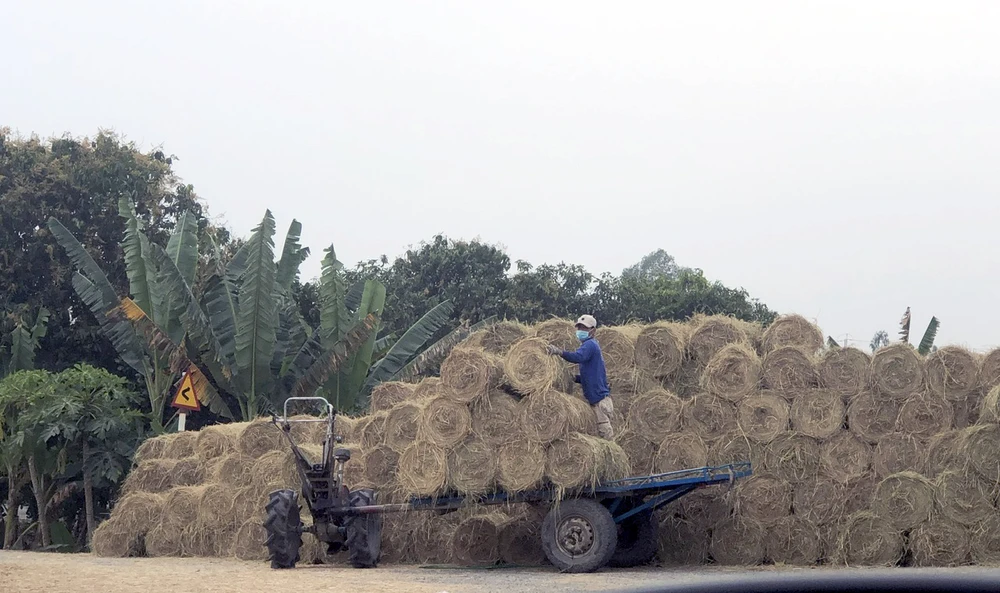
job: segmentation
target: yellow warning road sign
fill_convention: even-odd
[[[187,372],[184,376],[172,402],[172,407],[179,408],[183,410],[200,411],[200,404],[197,395],[195,391],[191,373]]]

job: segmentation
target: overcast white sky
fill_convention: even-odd
[[[960,343],[980,349],[1000,343],[1000,260],[996,256],[1000,203],[1000,2],[550,2],[106,1],[0,1],[0,123],[22,133],[87,135],[111,127],[146,147],[158,145],[181,158],[175,169],[239,235],[248,232],[271,207],[282,233],[293,216],[301,220],[313,256],[304,268],[307,277],[318,274],[321,249],[332,242],[345,262],[398,253],[438,232],[503,244],[513,259],[581,264],[593,272],[618,271],[658,247],[729,285],[744,287],[775,309],[814,317],[828,334],[867,342],[879,328],[894,334],[905,306],[913,309],[915,333],[920,333],[933,313],[942,320],[938,343]]]

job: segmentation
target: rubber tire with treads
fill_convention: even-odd
[[[383,519],[381,514],[368,514],[348,517],[343,522],[346,529],[346,545],[348,549],[350,563],[356,568],[371,568],[376,567],[380,558],[381,538]],[[374,490],[368,489],[360,489],[350,493],[350,503],[352,507],[365,506],[377,504],[377,496]]]
[[[659,527],[651,511],[646,511],[637,514],[623,521],[619,527],[617,547],[609,562],[610,567],[633,567],[647,564],[653,560],[657,554],[659,545],[658,536]]]
[[[572,499],[558,502],[549,512],[544,519],[541,530],[542,546],[546,556],[552,564],[562,571],[573,573],[592,572],[601,568],[607,564],[617,548],[617,527],[608,509],[595,500],[589,499]],[[560,532],[564,526],[568,528],[573,524],[587,532],[585,536],[593,539],[588,547],[579,554],[573,554],[560,544]]]
[[[294,568],[295,564],[299,561],[299,553],[302,543],[302,525],[297,492],[285,489],[270,493],[266,509],[267,514],[264,525],[267,533],[266,544],[272,569]]]

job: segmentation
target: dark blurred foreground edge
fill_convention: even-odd
[[[1000,593],[1000,569],[967,570],[951,571],[939,569],[923,570],[898,568],[881,570],[862,569],[856,570],[848,569],[825,571],[806,571],[790,573],[751,573],[699,576],[697,582],[683,583],[671,583],[670,573],[664,573],[664,581],[661,585],[615,590],[615,593],[795,593],[807,592],[828,593],[843,593],[861,591],[868,593],[900,593],[905,592],[934,593]]]

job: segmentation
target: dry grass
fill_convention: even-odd
[[[915,528],[910,534],[908,540],[908,548],[912,554],[912,558],[914,566],[956,566],[968,563],[971,553],[971,540],[968,532],[965,527],[946,518],[937,517],[931,521]]]
[[[529,490],[539,485],[545,476],[546,453],[542,444],[522,436],[501,446],[498,451],[498,484],[505,490],[514,492]]]
[[[774,437],[788,429],[789,421],[789,406],[786,400],[780,396],[768,394],[758,394],[746,398],[737,405],[737,422],[740,430],[748,437],[756,442],[763,444],[769,443]]]
[[[498,461],[495,448],[483,439],[472,436],[448,453],[449,485],[460,493],[472,495],[481,494],[492,491],[495,487],[498,470]]]
[[[680,429],[682,421],[683,402],[673,394],[665,390],[660,389],[645,393],[637,397],[631,402],[627,421],[630,430],[652,442],[659,442],[665,436]]]
[[[868,386],[870,379],[870,371],[871,357],[862,350],[850,347],[836,348],[825,351],[818,362],[817,369],[821,386],[832,390],[845,397],[850,398],[864,391]]]
[[[897,424],[897,430],[921,438],[929,438],[951,428],[953,419],[953,409],[951,403],[940,396],[927,392],[919,392],[907,398],[900,408]]]
[[[792,488],[789,483],[765,472],[756,474],[738,482],[731,495],[735,515],[742,518],[748,518],[766,527],[772,525],[792,514]]]
[[[523,339],[534,336],[534,329],[515,321],[501,321],[482,331],[478,342],[485,352],[499,356],[505,355],[514,344]]]
[[[994,387],[1000,385],[1000,348],[996,348],[988,353],[983,359],[980,370],[979,384],[984,391],[988,391]]]
[[[916,472],[902,472],[885,477],[876,487],[871,504],[871,512],[900,532],[917,527],[930,519],[934,510],[935,494],[935,484]]]
[[[424,405],[422,401],[402,401],[394,406],[388,411],[385,421],[384,443],[393,450],[400,453],[417,438],[421,422]]]
[[[507,382],[518,393],[526,395],[537,393],[550,389],[558,379],[562,370],[559,359],[547,353],[545,340],[538,338],[527,338],[517,342],[511,346],[504,359],[503,364],[504,375]]]
[[[599,327],[595,333],[595,338],[600,345],[605,363],[609,374],[635,369],[635,358],[636,342],[642,328],[636,325],[614,327]]]
[[[574,322],[562,319],[551,319],[535,325],[535,336],[543,340],[548,344],[554,345],[564,350],[575,350],[579,345],[579,341],[576,337]]]
[[[840,395],[832,390],[817,389],[793,393],[791,410],[789,415],[793,429],[809,436],[820,439],[830,438],[840,432],[845,425],[846,407]]]
[[[894,431],[899,413],[900,405],[895,401],[877,398],[871,393],[861,393],[853,398],[847,410],[848,427],[850,431],[867,442],[874,444]]]
[[[800,517],[789,516],[781,519],[769,528],[765,542],[765,551],[768,559],[778,565],[812,566],[818,563],[823,554],[824,542],[819,528],[814,524]]]
[[[473,433],[495,447],[507,442],[517,434],[518,402],[510,395],[494,388],[489,393],[474,404],[471,409],[472,427]]]
[[[584,400],[553,390],[548,390],[523,398],[518,405],[518,424],[530,440],[543,444],[553,441],[574,432],[583,432],[596,435],[596,419],[593,411]]]
[[[883,478],[895,473],[906,471],[922,471],[925,466],[926,453],[927,445],[925,441],[907,433],[898,432],[887,435],[879,441],[872,454],[872,466],[877,476]]]
[[[758,388],[762,380],[763,367],[760,359],[756,352],[744,343],[734,343],[722,347],[708,362],[701,376],[700,385],[708,392],[724,398],[730,401],[737,402]]]
[[[987,483],[971,471],[949,470],[939,474],[935,481],[936,505],[941,514],[954,522],[971,527],[982,523],[995,514],[994,502],[998,493],[998,485]]]
[[[122,558],[141,555],[142,550],[142,538],[129,526],[113,518],[100,524],[94,532],[91,545],[94,552],[98,557]]]
[[[456,348],[450,352],[441,365],[441,383],[445,396],[459,403],[467,404],[473,402],[487,392],[489,388],[499,381],[502,373],[502,365],[497,357],[483,350],[464,348]]]
[[[392,381],[379,383],[372,390],[370,396],[370,413],[387,412],[399,403],[414,399],[415,384]]]
[[[721,565],[752,566],[762,563],[766,557],[765,546],[765,531],[761,525],[745,517],[739,518],[734,517],[726,520],[714,527],[710,547],[711,554],[716,563]]]
[[[975,472],[988,482],[996,484],[1000,482],[1000,457],[997,453],[1000,449],[1000,425],[977,425],[963,431],[964,437],[958,446],[962,458],[968,460]]]
[[[846,489],[845,485],[834,480],[828,476],[818,475],[794,484],[792,504],[793,511],[796,516],[817,525],[827,524],[840,519],[844,512],[844,508]]]
[[[420,438],[439,447],[448,448],[455,446],[465,440],[472,430],[472,418],[468,406],[446,396],[439,396],[430,400],[423,409],[418,432]]]
[[[859,512],[848,517],[840,532],[836,559],[838,563],[853,566],[894,566],[902,560],[904,553],[904,541],[901,533],[882,518],[871,512]]]
[[[707,364],[715,355],[727,345],[736,344],[746,346],[751,346],[752,337],[760,332],[760,327],[731,317],[718,315],[712,316],[696,315],[690,322],[691,330],[687,345],[689,356],[703,366]]]
[[[247,425],[237,439],[237,450],[243,457],[258,458],[271,451],[287,448],[280,430],[269,420],[260,419],[254,421]]]
[[[666,566],[690,566],[702,564],[707,561],[711,539],[709,530],[684,519],[670,515],[665,515],[659,523],[659,561]]]
[[[841,483],[846,483],[869,474],[871,466],[872,454],[872,447],[848,431],[842,431],[822,444],[820,451],[820,463],[824,474]]]
[[[696,396],[685,402],[683,412],[685,428],[703,435],[720,435],[737,429],[736,414],[736,409],[734,404],[716,396],[705,393]]]
[[[708,448],[704,441],[698,433],[691,431],[683,431],[668,435],[661,441],[654,459],[655,470],[660,473],[703,467],[708,464]]]
[[[783,346],[768,352],[763,361],[763,384],[765,388],[785,392],[798,392],[818,385],[818,378],[814,361],[805,351],[793,346]]]
[[[432,443],[424,441],[416,441],[407,448],[400,457],[397,472],[398,478],[406,492],[425,496],[438,494],[444,490],[448,483],[448,474],[447,453],[444,449]]]
[[[980,367],[979,362],[973,353],[966,349],[959,346],[944,346],[926,358],[925,369],[927,385],[931,392],[952,401],[958,401],[963,399],[974,389],[978,386]]]
[[[820,462],[820,446],[816,440],[803,434],[792,432],[785,432],[775,437],[765,450],[764,459],[764,468],[788,482],[799,482],[817,474]]]
[[[762,337],[761,344],[762,352],[769,353],[779,348],[786,347],[794,347],[811,354],[820,350],[824,345],[823,334],[819,328],[800,315],[786,315],[778,318],[766,329]]]
[[[661,322],[646,326],[638,335],[635,345],[635,363],[640,370],[651,377],[664,378],[672,376],[680,369],[684,356],[686,346],[687,328],[679,323]]]
[[[904,399],[914,393],[920,391],[924,381],[923,362],[916,350],[909,344],[898,342],[877,350],[872,359],[872,382],[875,392],[887,398]]]

